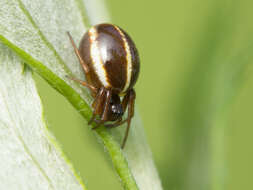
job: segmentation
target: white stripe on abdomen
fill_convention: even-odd
[[[128,43],[124,34],[117,26],[113,26],[117,29],[121,36],[124,42],[124,48],[126,52],[126,72],[127,70],[126,74],[127,78],[126,79],[125,85],[122,91],[123,92],[125,92],[129,86],[130,84],[132,72],[132,58],[129,45],[128,44]]]
[[[100,56],[100,52],[98,47],[97,38],[97,30],[93,27],[89,30],[90,44],[90,53],[93,65],[96,73],[100,81],[103,85],[105,87],[110,87],[110,85],[108,81],[107,82],[106,71],[103,64]]]

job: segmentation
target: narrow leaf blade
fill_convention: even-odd
[[[64,157],[52,135],[48,132],[43,117],[42,106],[34,82],[32,78],[30,69],[23,66],[24,64],[6,47],[0,44],[0,108],[0,156],[1,160],[0,165],[1,169],[0,176],[1,181],[0,185],[0,189],[74,189],[85,189],[79,177],[73,171],[71,165],[68,165]]]

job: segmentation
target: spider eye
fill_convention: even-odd
[[[121,104],[114,104],[111,106],[111,110],[113,115],[115,119],[117,119],[123,115],[123,109]]]

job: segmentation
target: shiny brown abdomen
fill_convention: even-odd
[[[138,77],[139,73],[140,66],[138,53],[136,47],[131,39],[123,30],[118,27],[111,24],[101,24],[93,27],[84,35],[82,39],[79,47],[79,51],[82,58],[85,63],[89,67],[89,71],[86,75],[86,79],[88,83],[99,89],[99,88],[103,86],[106,88],[111,89],[118,94],[123,93],[127,91],[133,87]]]

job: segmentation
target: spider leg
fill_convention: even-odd
[[[82,59],[80,55],[80,53],[78,49],[75,44],[73,39],[69,32],[67,32],[67,34],[74,49],[74,51],[86,75],[89,71],[89,68]],[[75,78],[67,76],[70,79],[80,83],[82,85],[87,87],[94,93],[98,90],[93,86],[85,82]]]
[[[97,92],[97,88],[91,85],[86,82],[72,77],[68,76],[67,76],[69,79],[77,82],[84,86],[85,86],[90,89],[93,93],[96,93]]]
[[[122,150],[123,149],[126,143],[126,141],[128,137],[131,121],[131,120],[134,115],[134,106],[136,95],[134,89],[131,90],[127,93],[129,93],[128,106],[128,112],[127,123],[127,127],[123,141],[122,145],[121,146]]]
[[[89,122],[88,121],[89,126],[94,120],[96,115],[98,115],[100,112],[102,104],[103,104],[105,92],[105,88],[103,87],[101,88],[100,88],[98,93],[97,94],[93,103],[93,105],[92,103],[94,109],[93,114]]]
[[[122,119],[121,117],[120,119],[118,119],[115,123],[109,124],[104,124],[104,126],[110,128],[114,128],[119,126],[123,124],[127,121],[127,119],[123,120]],[[98,124],[100,121],[99,119],[95,119],[92,121]]]
[[[111,124],[105,124],[105,127],[111,128],[115,128],[123,124],[127,121],[127,119],[123,120],[122,119],[121,117],[120,119],[118,119],[115,123]]]
[[[107,121],[108,117],[108,115],[109,107],[112,95],[112,91],[110,90],[106,90],[106,94],[105,99],[106,97],[105,102],[103,108],[101,119],[102,120],[99,120],[96,126],[91,129],[95,129],[97,128],[102,124]]]
[[[69,32],[67,32],[67,34],[74,49],[74,51],[77,57],[78,58],[81,65],[84,70],[84,71],[86,75],[89,71],[89,68],[82,59],[80,55],[80,53],[78,49],[75,44],[73,39]]]

